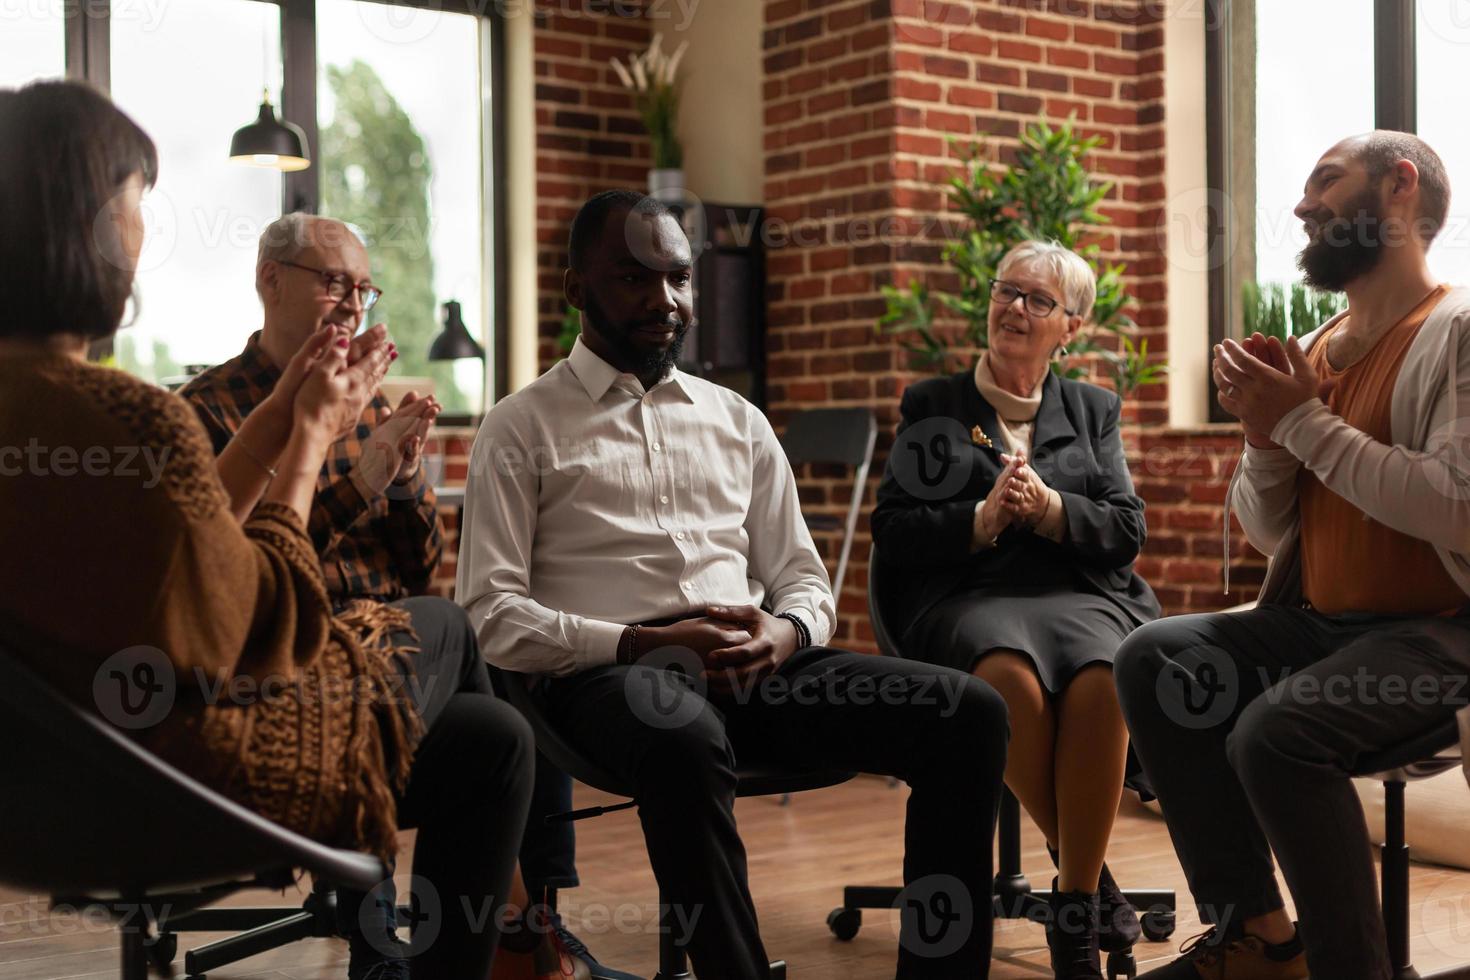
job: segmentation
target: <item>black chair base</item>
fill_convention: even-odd
[[[1008,790],[1003,796],[999,816],[999,868],[993,884],[993,914],[996,919],[1027,919],[1044,926],[1050,916],[1049,891],[1034,891],[1020,868],[1020,805]],[[835,938],[848,942],[855,937],[861,926],[861,909],[897,909],[901,890],[897,887],[870,887],[850,886],[844,889],[843,905],[828,914],[828,925]],[[1122,894],[1141,914],[1141,924],[1145,938],[1153,942],[1166,941],[1175,931],[1176,896],[1172,890],[1127,890]],[[1136,977],[1137,965],[1131,952],[1109,954],[1107,968],[1109,980]]]
[[[177,946],[177,934],[183,932],[228,932],[236,934],[188,951],[183,959],[186,980],[202,977],[211,971],[307,938],[342,937],[337,924],[336,892],[334,888],[319,881],[300,907],[263,907],[203,908],[159,920],[159,942],[162,947],[155,957],[168,953],[165,960],[151,959],[157,967],[171,961]],[[407,924],[411,909],[402,906],[398,910],[399,925]]]

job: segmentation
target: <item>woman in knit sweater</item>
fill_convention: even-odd
[[[391,861],[399,826],[419,826],[413,870],[436,889],[445,915],[437,938],[414,959],[414,976],[485,978],[499,936],[494,925],[477,929],[457,910],[497,908],[506,901],[529,798],[533,746],[525,721],[493,695],[469,624],[452,604],[424,598],[396,608],[365,602],[334,618],[305,522],[326,449],[359,414],[392,354],[386,344],[353,343],[345,330],[325,325],[287,368],[273,395],[216,466],[206,435],[184,401],[120,372],[86,362],[90,343],[112,336],[122,318],[143,238],[140,199],[158,171],[151,139],[101,95],[79,84],[44,83],[0,94],[0,413],[0,547],[10,571],[0,592],[0,643],[80,704],[119,720],[101,669],[112,657],[155,658],[172,706],[159,718],[139,716],[130,733],[156,754],[271,820],[325,843],[369,850]]]
[[[895,568],[893,594],[883,596],[905,654],[971,672],[999,690],[1007,703],[1012,731],[1005,781],[1044,833],[1059,867],[1048,934],[1056,976],[1070,980],[1100,977],[1100,951],[1125,949],[1140,937],[1139,923],[1102,863],[1123,784],[1128,739],[1110,675],[1114,653],[1129,631],[1160,614],[1156,599],[1131,566],[1145,537],[1143,503],[1134,493],[1119,434],[1120,398],[1104,389],[1060,377],[1049,369],[1081,327],[1095,302],[1095,277],[1085,259],[1054,243],[1028,242],[1003,257],[990,288],[988,348],[973,370],[917,383],[903,393],[900,424],[871,523],[880,562]]]

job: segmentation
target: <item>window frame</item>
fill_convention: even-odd
[[[491,336],[480,338],[493,360],[493,372],[486,377],[485,410],[509,392],[508,269],[506,215],[506,142],[498,137],[505,128],[505,23],[498,5],[475,0],[358,0],[473,15],[482,19],[481,70],[488,70],[490,95],[483,126],[482,160],[485,166],[485,219],[482,225],[485,245],[485,276],[490,281],[485,322]],[[319,157],[319,130],[317,114],[316,0],[254,0],[280,7],[282,70],[281,112],[304,131],[314,163]],[[64,30],[66,78],[88,82],[104,92],[110,92],[111,0],[93,0],[87,16],[65,17]],[[318,212],[320,204],[320,169],[316,166],[283,176],[281,211]],[[471,424],[474,419],[445,417],[442,424]]]
[[[1375,128],[1417,133],[1417,8],[1416,4],[1378,0],[1374,6],[1374,42]],[[1206,78],[1207,184],[1216,203],[1230,200],[1231,147],[1235,144],[1231,123],[1231,47],[1234,34],[1231,24],[1232,0],[1205,0]],[[1208,329],[1211,349],[1233,333],[1236,299],[1232,294],[1233,257],[1211,265],[1208,274]],[[1222,204],[1210,204],[1208,236],[1209,248],[1222,247],[1231,215]],[[1219,405],[1213,372],[1206,370],[1210,422],[1235,422]]]

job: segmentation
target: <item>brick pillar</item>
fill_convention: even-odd
[[[652,36],[651,22],[629,3],[609,4],[602,0],[558,0],[557,4],[537,14],[534,31],[535,47],[537,162],[537,225],[539,288],[538,362],[544,371],[562,356],[555,343],[565,311],[562,283],[567,262],[566,243],[571,221],[581,203],[594,194],[612,188],[646,189],[650,158],[649,142],[631,100],[608,61],[615,56],[626,64],[628,56],[647,48]]]

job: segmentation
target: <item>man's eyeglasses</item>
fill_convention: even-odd
[[[1059,305],[1058,301],[1043,293],[1022,291],[1013,284],[1002,280],[993,280],[990,285],[990,298],[992,303],[1003,306],[1010,306],[1018,297],[1023,299],[1024,307],[1027,313],[1038,318],[1048,317]],[[1074,315],[1074,311],[1063,308],[1068,315]]]
[[[354,282],[349,276],[303,265],[292,261],[282,261],[280,264],[303,270],[316,273],[322,277],[327,296],[335,302],[341,302],[355,289],[359,295],[363,312],[370,311],[382,297],[382,290],[368,282]]]

